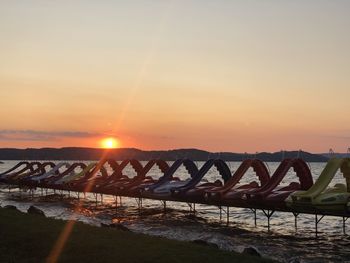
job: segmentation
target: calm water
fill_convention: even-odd
[[[223,221],[220,223],[219,208],[212,206],[196,205],[196,216],[190,215],[188,205],[183,203],[167,202],[167,213],[163,212],[163,204],[159,201],[143,200],[143,208],[140,213],[135,199],[129,198],[122,198],[122,207],[115,211],[115,199],[111,196],[103,196],[103,203],[95,204],[95,197],[89,193],[83,201],[83,205],[78,213],[73,213],[73,209],[79,202],[75,193],[69,197],[66,192],[64,199],[50,191],[43,197],[38,189],[33,200],[28,193],[22,193],[17,189],[13,189],[10,194],[6,188],[0,191],[1,206],[11,204],[24,211],[33,204],[43,210],[47,216],[64,219],[73,218],[90,224],[97,225],[104,223],[119,222],[136,232],[182,240],[194,240],[198,239],[217,244],[221,249],[241,252],[246,246],[255,246],[264,256],[276,259],[282,262],[290,262],[294,260],[301,262],[350,262],[350,236],[342,234],[342,218],[332,217],[325,217],[319,225],[320,237],[315,239],[314,216],[310,215],[298,215],[298,230],[295,232],[293,215],[289,213],[275,213],[271,220],[271,233],[267,232],[267,219],[260,210],[257,215],[257,227],[255,227],[253,213],[248,209],[230,208],[230,225],[226,226],[226,215],[223,211]],[[309,163],[315,181],[324,167],[325,163]],[[221,179],[214,167],[205,178],[209,181]],[[7,161],[0,165],[0,172],[4,171],[15,165],[18,161]],[[287,184],[296,178],[295,173],[291,170],[282,183]],[[174,175],[184,179],[189,177],[185,168],[182,168]],[[330,185],[345,182],[342,176],[339,172]],[[159,169],[155,168],[150,171],[149,175],[156,178],[161,176]],[[136,175],[131,167],[126,167],[125,174],[131,177]],[[279,163],[267,163],[271,173],[275,171]],[[253,171],[249,170],[248,174],[243,178],[242,183],[255,176]],[[228,164],[233,172],[239,166],[240,162],[232,162]],[[347,233],[350,234],[350,219],[347,225],[348,229]],[[196,164],[201,167],[202,162]]]

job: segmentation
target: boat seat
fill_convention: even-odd
[[[292,182],[287,186],[283,187],[277,190],[280,191],[284,191],[299,190],[300,188],[300,183],[296,182]]]
[[[232,188],[235,189],[243,189],[258,188],[259,186],[259,184],[255,181],[251,182],[249,184],[245,184],[237,187],[238,188]]]
[[[338,183],[336,184],[332,187],[327,188],[323,193],[341,192],[347,192],[347,188],[345,184]]]

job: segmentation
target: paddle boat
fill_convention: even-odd
[[[269,181],[259,189],[249,190],[245,195],[246,198],[249,204],[254,207],[260,207],[274,209],[282,209],[286,208],[285,199],[292,193],[299,190],[307,190],[313,185],[313,181],[312,177],[311,172],[307,164],[301,159],[297,158],[298,159],[286,159],[282,161],[282,162],[273,174]],[[288,173],[292,168],[296,174],[297,182],[293,181],[286,185],[282,186],[281,183]]]
[[[40,176],[47,172],[48,170],[53,168],[56,165],[52,162],[44,162],[40,164],[40,163],[33,162],[31,167],[24,172],[22,173],[16,173],[6,177],[6,182],[10,184],[16,184],[20,186],[25,186],[21,184],[23,183],[25,179],[32,177]]]
[[[0,182],[7,183],[8,179],[9,181],[11,177],[13,177],[17,176],[21,174],[25,174],[33,171],[37,169],[41,164],[40,162],[19,162],[18,164],[6,171],[0,174]]]
[[[172,165],[164,174],[158,181],[153,184],[144,187],[140,189],[142,197],[153,199],[168,200],[172,200],[172,194],[171,190],[179,187],[184,186],[197,176],[198,172],[198,168],[195,163],[191,160],[187,159],[180,159],[175,161]],[[174,176],[181,166],[184,166],[190,177],[186,179],[181,179],[178,177]]]
[[[264,163],[260,160],[256,159],[248,159],[244,160],[228,181],[221,187],[214,188],[206,190],[205,195],[208,204],[223,205],[230,205],[234,204],[239,205],[243,202],[241,198],[247,191],[259,189],[260,187],[265,185],[269,181],[270,177],[268,170]],[[258,182],[254,180],[243,184],[239,183],[243,180],[242,179],[248,172],[249,168],[253,168],[253,170],[258,178]]]
[[[139,161],[133,159],[128,161],[129,163],[136,173],[136,176],[132,178],[124,175],[121,170],[120,176],[111,180],[108,180],[96,189],[99,193],[115,195],[132,196],[134,195],[128,190],[131,188],[136,187],[141,184],[154,183],[155,181],[151,176],[147,176],[147,173],[151,170],[154,165],[157,165],[162,172],[169,167],[168,166],[165,161],[157,160],[151,160],[147,162],[144,167]]]
[[[286,200],[286,204],[290,207],[300,210],[307,210],[323,212],[327,212],[342,213],[347,211],[350,198],[350,158],[331,158],[328,162],[313,186],[306,191],[298,191],[290,195]],[[346,184],[335,184],[334,186],[330,187],[331,182],[339,170],[342,173],[346,180]]]
[[[184,185],[179,187],[173,187],[171,190],[172,196],[178,200],[189,202],[196,202],[201,203],[205,202],[205,192],[211,189],[221,187],[227,182],[228,182],[231,177],[231,173],[230,169],[225,162],[219,159],[211,159],[206,161],[193,178]],[[212,167],[215,167],[219,173],[221,177],[213,182],[209,182],[206,178],[204,178]]]

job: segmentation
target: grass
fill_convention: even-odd
[[[86,263],[107,262],[120,262],[124,263],[141,262],[165,262],[169,263],[176,262],[182,263],[191,262],[228,262],[232,263],[237,262],[273,262],[269,260],[231,252],[227,252],[214,248],[203,246],[189,242],[184,242],[155,237],[108,228],[101,228],[91,226],[77,222],[74,227],[72,233],[67,242],[59,258],[58,262],[82,262]],[[0,209],[0,262],[21,262],[36,263],[45,261],[67,221],[46,218],[35,215],[26,214],[15,210],[5,209]]]

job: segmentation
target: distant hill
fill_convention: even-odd
[[[319,154],[321,155],[329,159],[329,158],[333,157],[344,158],[350,158],[350,153],[323,153]]]
[[[248,158],[258,158],[264,161],[274,162],[278,162],[285,158],[292,158],[299,157],[309,162],[325,162],[329,159],[325,156],[306,152],[292,151],[279,152],[271,153],[265,152],[254,154],[241,153],[221,152],[211,153],[211,152],[195,149],[179,149],[163,151],[145,151],[133,148],[129,148],[111,149],[107,151],[105,149],[93,148],[69,147],[63,148],[20,149],[6,148],[0,149],[0,160],[96,160],[100,159],[104,152],[107,152],[109,158],[120,160],[134,158],[140,160],[160,159],[169,160],[175,160],[181,158],[188,158],[197,161],[204,161],[210,158],[218,158],[229,161],[241,161]]]

